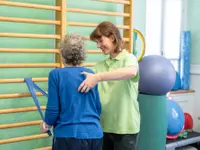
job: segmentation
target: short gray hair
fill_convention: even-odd
[[[86,52],[85,48],[84,41],[83,37],[76,33],[71,33],[67,35],[66,35],[63,41],[60,43],[59,48],[63,59],[66,64],[76,66],[76,65],[80,65],[86,58]]]

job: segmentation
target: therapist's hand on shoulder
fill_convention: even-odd
[[[81,74],[86,76],[86,78],[80,85],[78,89],[79,92],[87,92],[92,88],[98,83],[98,80],[95,74],[90,73],[86,72],[82,72]]]

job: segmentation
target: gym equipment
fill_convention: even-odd
[[[45,96],[48,97],[47,93],[44,91],[39,87],[32,81],[32,78],[26,78],[24,79],[31,94],[35,104],[42,119],[43,121],[44,119],[44,117],[42,112],[40,106],[39,100],[37,98],[36,91],[35,93],[34,88],[40,92]],[[47,133],[49,136],[52,136],[52,134],[50,130],[48,130]]]
[[[138,150],[165,150],[166,141],[167,127],[167,105],[166,96],[155,96],[151,95],[139,94],[138,100],[140,108],[141,116],[141,122],[140,131],[138,136],[138,140],[136,148]]]
[[[195,148],[196,147],[190,146],[186,146],[178,148],[175,150],[199,150]]]
[[[140,80],[139,81],[139,92],[144,94],[157,95],[165,95],[173,88],[176,78],[176,72],[173,65],[172,64],[169,60],[162,56],[158,55],[150,55],[143,57],[143,58],[139,63]]]
[[[180,75],[177,71],[176,73],[176,78],[175,83],[172,89],[172,91],[180,90],[181,88],[181,80]]]
[[[27,150],[32,149],[51,149],[51,146],[52,138],[46,134],[41,133],[38,126],[41,122],[41,118],[36,111],[37,109],[30,98],[31,94],[26,88],[24,77],[31,77],[33,82],[37,83],[39,82],[47,88],[48,73],[52,68],[64,68],[58,47],[60,41],[64,39],[66,33],[73,32],[80,32],[80,33],[88,43],[89,39],[90,29],[96,27],[98,20],[111,20],[123,33],[123,37],[124,45],[128,52],[132,54],[133,46],[133,14],[132,16],[133,1],[129,0],[123,1],[111,1],[114,3],[122,4],[124,8],[124,12],[110,12],[110,8],[104,7],[106,10],[97,10],[96,4],[107,6],[106,5],[111,2],[110,0],[106,1],[96,0],[96,2],[90,1],[84,1],[87,8],[80,8],[81,4],[75,2],[72,4],[67,3],[66,0],[44,1],[41,0],[37,1],[4,1],[0,0],[0,5],[2,6],[0,19],[2,30],[0,33],[1,41],[0,53],[1,53],[0,65],[1,73],[0,85],[2,90],[0,96],[2,106],[0,110],[1,118],[0,127],[1,131],[0,138],[0,149],[6,150],[9,149],[23,149]],[[97,58],[101,57],[102,52],[94,46],[86,44],[86,47],[90,56],[86,62],[82,65],[86,67],[91,67],[98,62]],[[41,103],[40,109],[45,112],[45,99],[39,91],[36,94]],[[116,18],[124,16],[123,23],[117,23]],[[71,20],[65,18],[75,18]],[[85,15],[87,18],[83,19]]]
[[[181,37],[180,42],[181,40],[180,47],[180,52],[181,50],[180,55],[181,55],[180,64],[180,74],[182,81],[182,89],[185,90],[189,90],[190,86],[190,68],[191,56],[190,58],[191,54],[191,31],[184,31],[181,33]]]
[[[140,54],[138,57],[138,62],[142,59],[145,53],[146,46],[145,39],[143,35],[139,30],[135,29],[132,31],[137,34],[135,35],[138,35],[142,41],[142,46]],[[136,43],[133,44],[136,45]],[[134,50],[135,50],[135,49],[134,48]],[[134,54],[134,51],[133,52]]]
[[[169,139],[173,139],[177,138],[178,134],[180,134],[184,129],[184,124],[185,120],[184,117],[184,113],[180,106],[173,100],[167,100],[167,105],[168,117],[168,121],[167,138]]]
[[[184,113],[185,119],[184,129],[187,130],[192,130],[193,128],[193,120],[192,116],[188,113]]]
[[[171,140],[167,140],[166,145],[166,150],[177,150],[177,148],[182,148],[180,147],[187,146],[192,144],[199,143],[200,141],[200,133],[194,132],[189,132],[186,139],[179,139]]]

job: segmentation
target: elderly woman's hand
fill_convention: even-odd
[[[84,72],[80,73],[86,76],[86,78],[80,85],[78,89],[78,91],[83,92],[87,92],[97,84],[99,80],[98,81],[98,76],[95,74],[90,73],[86,72]]]
[[[50,129],[50,125],[49,127],[45,122],[41,122],[43,123],[40,123],[40,129],[42,133],[48,133],[46,132]]]

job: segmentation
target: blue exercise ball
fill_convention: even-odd
[[[184,124],[185,120],[184,113],[180,106],[173,100],[167,100],[167,104],[168,118],[168,127],[167,134],[171,136],[173,136],[179,134],[182,130],[183,128],[184,130]]]
[[[164,95],[168,93],[173,87],[176,79],[176,72],[173,65],[172,64],[169,60],[162,56],[158,55],[149,55],[149,56],[142,57],[144,58],[139,62],[139,72],[140,76],[139,83],[139,92],[144,94],[155,95]]]
[[[176,78],[175,83],[172,89],[172,91],[180,90],[181,88],[181,80],[180,75],[177,71],[176,73]]]

